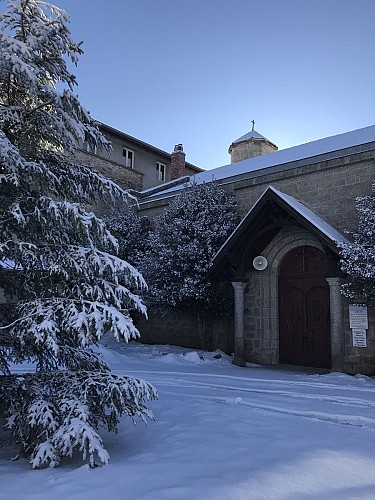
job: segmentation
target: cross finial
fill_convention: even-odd
[[[252,123],[252,131],[254,131],[255,124],[255,120],[254,119],[250,122]]]

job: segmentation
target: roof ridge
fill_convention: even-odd
[[[255,130],[251,130],[251,131],[245,134],[239,138],[232,142],[232,144],[236,144],[242,142],[253,139],[254,140],[263,140],[273,144],[271,141],[261,134]]]

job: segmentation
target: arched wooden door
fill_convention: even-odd
[[[327,260],[325,254],[317,248],[309,246],[303,246],[292,250],[286,255],[281,264],[279,275],[279,363],[327,368],[331,367],[330,311],[329,300],[329,286],[325,279],[327,271]]]

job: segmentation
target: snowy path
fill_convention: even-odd
[[[138,376],[142,376],[152,381],[162,394],[175,397],[180,396],[210,400],[220,403],[233,404],[293,415],[330,421],[342,424],[375,427],[375,414],[374,389],[363,390],[363,398],[344,397],[337,394],[341,391],[359,390],[330,384],[313,384],[309,382],[289,382],[281,380],[268,380],[266,390],[263,380],[252,379],[219,375],[214,375],[215,383],[203,382],[196,380],[197,374],[191,373],[168,373],[156,376],[149,372],[141,374],[131,372]],[[369,412],[363,412],[359,415],[348,416],[347,411],[358,412],[359,408],[368,408]],[[311,408],[324,409],[324,413],[311,411]],[[174,387],[178,387],[178,391],[170,391]],[[320,390],[320,394],[316,394],[315,390]],[[294,390],[289,390],[291,385]],[[225,396],[228,392],[231,396]],[[340,405],[339,409],[336,405]]]
[[[131,500],[197,499],[254,500],[267,499],[284,500],[375,499],[375,380],[367,377],[353,377],[336,373],[322,375],[253,366],[244,369],[233,366],[228,358],[214,359],[212,353],[199,353],[168,346],[146,346],[134,344],[124,347],[116,345],[114,350],[103,351],[114,372],[131,374],[146,379],[158,388],[160,399],[151,405],[157,420],[146,426],[139,424],[135,427],[125,420],[121,425],[117,435],[106,435],[106,443],[111,457],[110,466],[91,470],[77,461],[54,470],[30,471],[25,461],[10,463],[0,460],[1,489],[0,498],[6,500],[24,499]]]

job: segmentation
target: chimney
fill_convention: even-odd
[[[176,179],[185,175],[185,154],[183,150],[183,144],[178,144],[174,146],[174,151],[171,155],[171,180]]]

